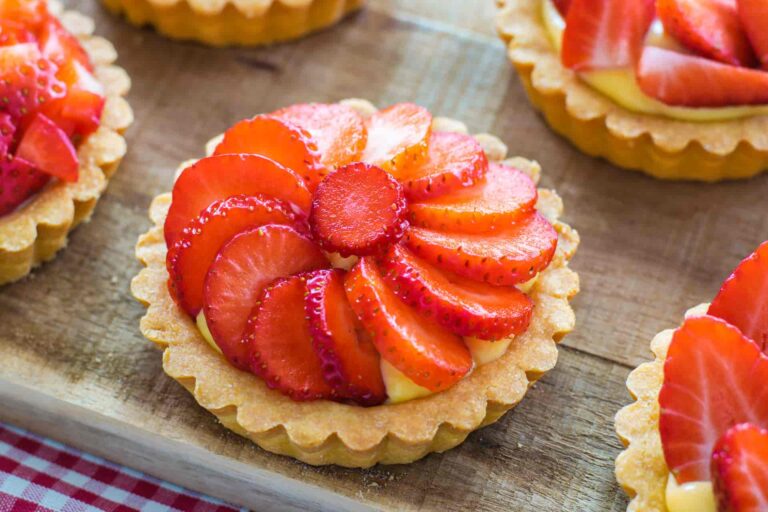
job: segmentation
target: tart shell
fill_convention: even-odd
[[[521,401],[529,387],[557,363],[557,341],[574,328],[575,318],[568,301],[580,290],[578,276],[567,266],[579,243],[578,233],[557,219],[562,211],[562,201],[553,191],[541,189],[538,209],[553,222],[560,235],[557,253],[550,267],[541,273],[531,292],[535,307],[531,326],[525,334],[515,338],[503,358],[481,366],[447,391],[399,404],[366,408],[327,401],[297,402],[267,387],[258,377],[236,369],[206,343],[197,330],[193,320],[177,307],[167,291],[166,250],[162,227],[171,199],[171,194],[159,195],[152,203],[149,214],[155,226],[139,238],[135,253],[145,267],[132,282],[132,293],[149,309],[141,321],[141,332],[163,350],[164,371],[192,393],[199,404],[218,417],[223,425],[272,452],[293,457],[313,465],[335,464],[348,467],[367,467],[378,464],[410,463],[432,452],[441,452],[461,444],[472,431],[494,422]],[[500,140],[490,135],[476,135],[491,160],[504,160],[507,149]],[[513,157],[506,162],[538,178],[538,164]],[[467,131],[462,123],[436,117],[435,129]],[[362,113],[369,114],[375,110],[370,103],[359,100],[347,100]]]
[[[735,120],[711,122],[686,122],[659,116],[636,113],[622,107],[581,81],[575,73],[561,65],[558,52],[553,48],[541,18],[541,0],[498,0],[501,10],[497,18],[497,30],[508,46],[508,56],[520,76],[531,103],[542,112],[552,129],[569,140],[584,153],[603,158],[620,167],[641,171],[660,179],[714,182],[729,179],[745,179],[768,169],[768,115],[761,115]]]
[[[618,436],[626,448],[616,459],[616,479],[631,499],[627,512],[666,512],[666,488],[670,472],[665,460],[659,429],[660,409],[658,399],[664,379],[664,367],[668,349],[675,331],[670,329],[661,332],[655,336],[651,343],[651,348],[656,360],[641,365],[630,373],[627,382],[628,389],[635,402],[619,411],[615,418],[615,426]],[[702,304],[686,312],[686,317],[705,314],[710,304]]]
[[[95,77],[104,85],[106,100],[99,128],[85,139],[78,149],[79,179],[76,183],[51,182],[16,211],[0,217],[0,285],[15,281],[25,276],[36,266],[53,258],[58,251],[66,245],[69,232],[82,222],[88,220],[99,198],[126,151],[126,144],[122,134],[133,121],[132,110],[124,98],[130,87],[130,79],[123,69],[114,65],[117,55],[113,45],[105,39],[93,35],[94,21],[74,11],[63,11],[60,4],[49,1],[49,9],[80,42],[89,55],[95,69]]]
[[[263,45],[296,39],[315,31],[331,26],[348,14],[362,7],[364,0],[102,0],[103,4],[112,12],[125,15],[128,21],[136,26],[153,25],[159,33],[171,38],[182,40],[193,40],[213,46],[248,45]]]

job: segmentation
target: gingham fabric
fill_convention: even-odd
[[[44,439],[0,422],[0,512],[130,512],[134,511],[151,512],[229,512],[239,510],[219,501],[158,480],[138,472],[77,451],[58,443]]]

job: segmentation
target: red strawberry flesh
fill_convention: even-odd
[[[714,488],[718,503],[718,510],[726,512],[763,512],[768,510],[768,430],[746,423],[731,427],[716,444],[712,457],[711,470],[713,476]]]
[[[426,153],[429,135],[431,131],[432,117],[430,113],[422,107],[409,103],[401,103],[374,113],[366,122],[368,137],[362,160],[368,163],[382,167],[388,170],[396,169],[410,161],[417,161],[423,158]]]
[[[521,171],[498,163],[492,163],[485,178],[472,187],[462,189],[434,199],[409,204],[409,219],[413,225],[430,229],[458,232],[481,233],[503,228],[508,226],[534,210],[538,195],[536,187],[530,177]]]
[[[321,360],[324,378],[340,396],[360,405],[369,406],[377,405],[385,401],[387,396],[380,370],[379,354],[364,332],[347,299],[344,287],[344,272],[339,269],[313,271],[307,278],[307,295],[305,304],[315,351]]]
[[[446,132],[433,132],[430,137],[426,158],[407,163],[395,171],[395,177],[402,183],[409,200],[414,201],[437,197],[469,187],[484,177],[488,169],[488,163],[485,153],[474,137],[460,133]]]
[[[231,154],[257,154],[273,160],[294,172],[305,180],[311,191],[315,188],[325,174],[316,145],[308,133],[302,129],[286,121],[262,114],[253,118],[240,121],[226,131],[222,142],[216,147],[214,155]]]
[[[474,281],[449,273],[441,271],[416,257],[402,245],[392,246],[380,266],[385,279],[400,298],[425,316],[435,320],[446,329],[460,336],[471,336],[486,340],[496,340],[524,332],[530,323],[533,307],[531,300],[514,287],[497,287]]]
[[[768,242],[764,242],[754,253],[742,261],[726,281],[710,306],[708,314],[721,318],[740,329],[742,333],[757,343],[763,352],[768,354]]]
[[[49,180],[50,176],[37,170],[30,164],[18,158],[7,156],[0,159],[0,216],[12,212],[35,193],[44,187]]]
[[[332,173],[323,180],[315,193],[310,220],[311,227],[316,238],[325,250],[339,253],[343,256],[376,254],[389,244],[393,243],[400,239],[408,225],[406,218],[406,203],[402,188],[388,173],[377,167],[362,163],[356,163],[343,167]]]
[[[435,392],[450,388],[472,369],[472,358],[462,339],[446,330],[433,321],[422,316],[398,298],[385,282],[371,257],[363,257],[347,275],[345,281],[346,292],[353,309],[369,333],[382,358],[391,364],[415,383]]]
[[[308,213],[312,203],[311,195],[303,180],[292,171],[269,159],[258,155],[219,155],[205,158],[185,169],[176,181],[173,190],[173,199],[164,226],[164,234],[168,248],[172,247],[185,227],[213,202],[237,195],[262,195],[276,198],[294,204],[300,212]]]
[[[768,70],[768,29],[768,3],[764,0],[737,0],[737,8],[740,21],[763,68]]]
[[[689,482],[710,480],[710,459],[716,442],[729,429],[739,423],[748,422],[757,425],[768,425],[768,357],[762,354],[756,344],[744,336],[734,327],[715,316],[691,317],[675,333],[669,348],[664,370],[664,382],[659,395],[660,413],[659,428],[666,462],[680,484]]]
[[[243,339],[243,344],[247,349],[251,371],[262,378],[269,387],[280,391],[297,401],[335,398],[334,390],[325,382],[320,360],[313,348],[304,306],[306,291],[306,276],[300,275],[278,280],[263,291],[258,304],[251,313]]]
[[[243,333],[249,316],[265,287],[276,279],[327,266],[327,261],[318,248],[307,238],[290,226],[271,224],[261,227],[248,229],[236,235],[222,247],[207,273],[204,288],[204,304],[203,309],[208,326],[213,338],[228,360],[238,368],[248,369],[248,349],[242,342]]]
[[[289,205],[282,201],[261,196],[234,196],[227,199],[216,201],[207,208],[183,230],[175,244],[169,250],[167,256],[167,265],[170,277],[169,282],[172,294],[180,306],[193,317],[197,316],[203,304],[203,293],[205,278],[209,268],[222,246],[234,236],[244,230],[269,224],[283,224],[292,226],[302,233],[308,232],[306,221],[301,215],[294,213]]]
[[[552,225],[538,213],[532,213],[506,229],[484,234],[451,233],[412,227],[406,232],[405,243],[416,255],[444,270],[478,281],[498,286],[511,286],[528,280],[548,266],[554,255],[557,245],[558,235]]]
[[[43,114],[37,113],[26,129],[17,148],[16,156],[32,164],[36,169],[65,181],[74,182],[78,181],[78,157],[75,149],[65,132]]]

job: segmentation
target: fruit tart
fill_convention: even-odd
[[[746,178],[768,169],[768,45],[768,7],[764,0],[497,0],[502,8],[497,21],[499,33],[508,44],[508,55],[522,79],[531,102],[541,111],[551,127],[587,154],[603,157],[616,165],[642,171],[661,179],[707,181]]]
[[[0,0],[0,170],[0,285],[14,281],[28,274],[33,267],[52,258],[66,243],[68,234],[75,226],[89,218],[109,178],[116,169],[126,149],[122,133],[132,121],[132,112],[124,98],[131,81],[122,69],[112,65],[117,55],[110,42],[93,35],[93,21],[76,12],[63,10],[60,4],[33,0]]]
[[[616,430],[627,448],[616,460],[616,478],[632,498],[628,510],[682,512],[760,512],[768,510],[768,246],[767,241],[740,264],[726,281],[712,303],[701,305],[689,311],[683,324],[676,330],[663,331],[654,338],[651,346],[656,359],[637,368],[629,376],[628,387],[636,402],[620,411],[616,418]]]
[[[470,136],[461,122],[432,116],[425,108],[405,103],[378,110],[364,100],[347,100],[334,104],[300,104],[241,121],[210,143],[207,157],[181,166],[172,193],[156,197],[149,212],[155,226],[138,240],[137,256],[146,267],[131,283],[134,296],[150,308],[140,324],[144,335],[164,349],[164,369],[227,427],[265,448],[309,463],[364,467],[379,463],[404,463],[460,445],[470,432],[495,421],[522,399],[529,386],[557,362],[557,343],[575,324],[569,301],[578,291],[578,277],[567,265],[578,244],[578,233],[558,220],[563,204],[553,191],[535,188],[540,167],[521,158],[506,159],[506,148],[496,136]]]
[[[292,40],[335,24],[348,14],[361,8],[365,0],[101,0],[111,12],[124,15],[129,22],[137,26],[150,25],[162,34],[173,39],[192,40],[214,46],[247,45],[262,45]]]

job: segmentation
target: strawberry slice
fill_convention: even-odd
[[[416,201],[444,195],[472,185],[483,178],[488,169],[488,160],[482,148],[474,137],[460,133],[446,132],[433,132],[429,138],[429,145],[426,157],[415,162],[407,162],[395,172],[395,176],[403,185],[409,200]]]
[[[367,141],[367,132],[364,120],[355,110],[348,106],[340,104],[318,104],[299,104],[284,108],[270,114],[273,117],[289,122],[306,130],[316,142],[322,163],[329,168],[339,167],[360,160]]]
[[[440,268],[479,282],[484,282],[497,286],[511,286],[528,280],[548,266],[556,250],[558,235],[552,225],[538,213],[528,215],[515,224],[505,229],[486,234],[469,234],[442,232],[413,227],[408,230],[404,239],[407,246],[417,255]]]
[[[728,65],[700,57],[686,55],[660,48],[650,46],[645,48],[637,70],[638,83],[644,92],[668,105],[692,107],[713,107],[761,104],[768,103],[768,72]]]
[[[271,159],[293,171],[306,180],[311,191],[315,188],[325,174],[325,170],[320,161],[320,155],[314,142],[308,132],[285,121],[264,115],[240,121],[226,131],[222,142],[216,147],[214,155],[242,153],[247,154],[255,154]]]
[[[400,298],[426,316],[434,319],[445,328],[459,336],[471,336],[486,340],[496,340],[524,332],[530,323],[533,305],[529,298],[515,287],[497,287],[474,281],[449,273],[441,271],[416,257],[400,244],[391,247],[381,264],[385,279]]]
[[[427,144],[431,130],[432,116],[425,108],[409,103],[401,103],[379,111],[371,116],[366,123],[368,137],[362,160],[370,164],[376,165],[390,171],[398,168],[409,162],[422,159],[427,151]]]
[[[634,67],[641,54],[645,36],[654,18],[654,0],[572,0],[567,16],[561,55],[562,62],[564,66],[577,71],[630,67]]]
[[[36,168],[50,175],[69,182],[76,182],[78,178],[78,157],[75,149],[65,132],[43,114],[37,113],[21,138],[16,154],[20,158],[28,162]]]
[[[247,347],[241,341],[247,321],[264,288],[275,279],[327,266],[328,262],[318,248],[307,238],[290,226],[270,224],[262,227],[248,229],[236,235],[223,246],[208,270],[204,287],[204,314],[210,331],[219,348],[231,363],[241,369],[248,368]]]
[[[348,301],[344,286],[344,272],[338,269],[313,271],[307,278],[307,294],[305,304],[315,351],[321,360],[324,378],[340,396],[360,405],[369,406],[381,404],[387,397],[380,369],[379,355],[371,341],[365,335],[362,327]]]
[[[409,205],[409,219],[413,225],[431,229],[462,232],[477,233],[500,229],[508,226],[534,210],[538,196],[536,186],[528,175],[519,170],[496,163],[491,163],[484,180],[469,188],[464,188],[440,197]]]
[[[338,252],[343,256],[376,254],[386,246],[400,239],[409,225],[405,219],[407,206],[402,188],[394,178],[382,169],[363,163],[355,163],[343,167],[332,173],[322,181],[315,194],[310,220],[313,233],[323,248],[331,252]]]
[[[35,43],[36,39],[34,33],[23,23],[19,21],[10,19],[0,19],[0,46],[10,46],[25,43]]]
[[[243,345],[247,349],[251,371],[262,378],[270,388],[279,390],[294,400],[301,401],[336,398],[336,394],[324,378],[322,362],[314,350],[305,311],[306,277],[301,275],[279,279],[265,290],[249,318],[243,339]]]
[[[55,99],[40,106],[40,110],[73,138],[80,139],[92,133],[99,127],[101,116],[105,102],[103,86],[98,82],[85,65],[81,64],[78,60],[73,59],[63,63],[56,74],[56,77],[67,85],[67,92],[64,97]]]
[[[10,160],[4,157],[0,163],[0,216],[10,213],[49,182],[50,176],[37,170],[30,164],[17,157]]]
[[[680,484],[695,481],[706,481],[710,479],[710,459],[716,442],[730,428],[739,423],[746,422],[768,426],[768,358],[761,353],[756,344],[742,335],[738,329],[715,317],[704,316],[689,318],[675,333],[669,348],[664,370],[664,382],[659,395],[660,413],[659,426],[666,462]]]
[[[457,382],[471,370],[473,364],[470,352],[459,337],[446,330],[432,320],[425,318],[399,299],[384,281],[373,260],[369,257],[363,257],[347,275],[345,281],[346,292],[353,309],[365,327],[371,334],[374,344],[383,358],[417,384],[434,392],[445,390]]]
[[[219,155],[205,158],[185,169],[174,184],[173,199],[165,222],[164,231],[167,246],[172,247],[183,229],[214,201],[224,199],[236,195],[262,195],[282,200],[291,203],[306,215],[311,208],[312,198],[303,180],[292,171],[269,159],[258,155]]]
[[[747,423],[736,426],[727,431],[715,446],[712,457],[711,470],[713,477],[715,493],[718,501],[718,509],[725,512],[759,512],[768,510],[768,430]]]
[[[197,316],[203,304],[204,281],[209,268],[223,245],[235,235],[247,229],[268,224],[284,224],[292,226],[302,233],[308,232],[305,219],[291,210],[291,206],[280,200],[259,196],[245,196],[241,195],[222,200],[216,201],[207,208],[183,230],[175,244],[169,250],[166,258],[169,275],[169,288],[179,306],[192,316]]]
[[[737,8],[740,21],[763,68],[768,69],[768,31],[765,30],[768,25],[768,3],[764,0],[737,0]]]
[[[561,16],[565,18],[567,15],[570,8],[570,4],[572,3],[572,0],[554,0],[554,3]]]
[[[38,37],[38,45],[43,55],[60,66],[73,59],[90,71],[94,70],[87,53],[80,44],[77,38],[67,31],[55,17],[49,17],[40,30]]]
[[[47,101],[64,96],[66,89],[64,84],[56,78],[57,66],[52,61],[41,56],[40,51],[34,43],[25,43],[11,46],[0,47],[0,109],[10,114],[14,120],[19,120],[27,114],[36,111],[39,106]]]
[[[764,242],[755,252],[741,262],[726,281],[710,306],[708,314],[721,318],[740,329],[747,336],[757,343],[766,354],[768,354],[768,242]]]
[[[733,65],[751,66],[755,61],[755,57],[739,19],[735,0],[658,0],[657,5],[658,16],[668,33],[684,46],[700,56]]]

